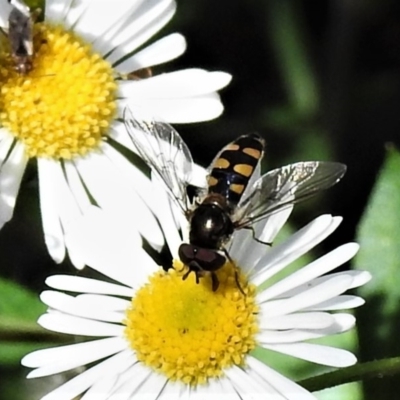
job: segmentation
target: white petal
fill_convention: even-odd
[[[128,161],[116,150],[110,146],[104,147],[104,152],[109,159],[127,176],[127,180],[136,186],[141,196],[154,212],[158,210],[158,203],[153,194],[153,186],[145,174],[136,168],[132,168],[132,164]],[[133,144],[132,139],[128,133],[124,123],[115,120],[109,134],[111,138],[137,155],[137,149]],[[189,178],[189,183],[194,186],[204,188],[208,185],[206,180],[207,174],[206,169],[193,162],[192,167],[191,175]],[[164,190],[166,190],[164,183],[163,186]],[[181,209],[178,213],[182,214]]]
[[[293,207],[294,206],[290,206],[277,213],[273,214],[267,218],[263,221],[264,225],[262,232],[258,237],[262,241],[268,243],[273,243],[274,239],[288,219],[292,211]]]
[[[344,350],[326,346],[308,343],[291,343],[287,344],[279,344],[263,345],[263,347],[272,350],[298,358],[319,364],[335,367],[345,367],[353,365],[357,362],[356,358],[351,352]]]
[[[211,94],[201,96],[185,98],[171,99],[144,99],[140,101],[120,101],[120,104],[122,111],[127,105],[133,110],[138,107],[151,111],[154,116],[161,120],[171,123],[186,123],[207,121],[219,117],[223,111],[223,106],[217,93],[209,93]]]
[[[173,220],[176,227],[174,231],[184,227],[186,228],[187,220],[183,213],[181,208],[173,204],[166,192],[168,191],[164,182],[159,183],[161,180],[154,181],[153,177],[154,173],[150,173],[155,184],[151,184],[147,177],[142,176],[143,182],[139,181],[140,186],[142,183],[146,184],[140,187],[140,195],[152,211],[157,214],[160,223],[164,224],[165,220]],[[126,175],[128,181],[136,184],[135,179],[132,172],[136,170],[114,150],[108,155],[112,160]],[[138,151],[134,148],[132,139],[127,133],[125,126],[120,123],[114,125],[113,134],[113,138],[136,153]],[[196,184],[205,181],[205,171],[194,163],[193,174],[186,173],[184,179]],[[169,153],[170,143],[165,142],[163,148],[159,150],[160,144],[156,142],[153,151],[155,158],[164,151]],[[176,240],[169,235],[166,235],[166,239],[170,241]],[[182,171],[186,171],[186,165],[182,160]],[[163,227],[164,234],[168,231],[164,225]],[[180,189],[176,187],[176,192],[180,193]],[[166,205],[164,199],[168,197]],[[148,138],[146,136],[146,142],[146,146]],[[174,248],[170,244],[170,249]],[[120,163],[123,161],[126,165]]]
[[[192,166],[192,173],[190,179],[190,184],[191,184],[200,188],[206,188],[207,186],[207,174],[208,176],[207,170],[203,167],[195,163]]]
[[[120,174],[125,177],[126,181],[140,196],[149,207],[152,210],[156,210],[158,206],[158,202],[153,192],[153,186],[150,179],[138,168],[124,157],[123,155],[111,146],[104,146],[104,153],[113,165],[118,169]],[[125,126],[119,122],[120,125],[125,134],[127,133]],[[132,142],[129,137],[130,145]]]
[[[167,99],[190,98],[214,92],[228,85],[231,79],[231,75],[223,72],[209,72],[205,70],[192,68],[158,75],[149,78],[135,81],[129,80],[120,82],[119,93],[121,97],[128,98],[130,102],[138,102],[148,99]]]
[[[261,244],[260,247],[254,246],[254,242],[252,238],[252,234],[250,230],[243,229],[234,233],[231,245],[229,249],[229,254],[242,269],[247,273],[254,267],[254,264],[251,264],[251,257],[247,258],[248,255],[253,251],[258,252],[257,256],[260,254]],[[266,246],[262,245],[264,253],[266,250]],[[249,252],[248,249],[252,249]]]
[[[236,366],[228,369],[224,372],[236,390],[240,395],[242,397],[246,398],[248,395],[250,399],[255,399],[259,400],[263,399],[284,400],[285,398],[278,393],[271,385],[269,382],[263,381],[260,379],[255,379],[248,374],[240,368]]]
[[[148,279],[149,275],[158,270],[159,267],[149,255],[141,246],[141,239],[136,230],[132,227],[131,223],[126,223],[113,214],[95,207],[91,207],[84,213],[83,220],[78,221],[74,224],[70,224],[66,233],[66,242],[70,245],[77,249],[88,266],[117,281],[135,288],[139,288]]]
[[[43,291],[40,296],[41,301],[49,307],[56,310],[69,314],[93,320],[96,320],[108,322],[121,323],[125,317],[124,313],[116,312],[105,310],[100,307],[85,301],[85,298],[76,298],[67,294],[55,291]]]
[[[243,399],[235,389],[233,386],[232,382],[226,377],[222,377],[221,379],[220,377],[220,382],[222,389],[222,394],[223,392],[222,399],[225,400],[241,400]]]
[[[69,8],[66,12],[63,21],[56,21],[58,22],[62,22],[64,26],[68,29],[71,29],[82,16],[91,5],[95,4],[95,0],[83,0],[79,1],[73,0],[72,3]]]
[[[361,297],[349,295],[341,295],[334,298],[317,304],[311,307],[307,308],[307,310],[336,310],[349,309],[358,307],[364,304],[365,300]]]
[[[117,380],[117,376],[107,376],[109,377],[104,377],[100,380],[95,383],[81,398],[81,400],[107,400],[109,395],[112,391],[113,387],[114,387]]]
[[[127,371],[121,376],[111,394],[107,399],[110,400],[128,400],[132,399],[131,395],[138,387],[142,386],[153,373],[153,372],[150,368],[146,367],[141,363],[136,363]]]
[[[133,289],[125,286],[110,283],[98,280],[83,277],[64,275],[55,275],[47,278],[45,282],[49,287],[60,290],[64,290],[74,292],[94,293],[119,296],[132,297],[134,293]]]
[[[247,358],[247,362],[249,369],[259,376],[262,379],[269,382],[285,399],[290,400],[316,400],[316,397],[312,394],[294,382],[273,370],[263,363],[251,356]]]
[[[328,326],[322,329],[314,329],[310,327],[303,329],[293,329],[281,331],[262,330],[257,336],[257,341],[262,345],[267,345],[273,343],[292,343],[321,338],[322,337],[329,336],[344,332],[355,326],[355,318],[349,314],[336,314],[332,316],[332,323]]]
[[[82,270],[85,266],[86,265],[85,261],[82,256],[75,248],[70,246],[67,243],[66,247],[68,250],[68,255],[71,262],[77,270]]]
[[[162,38],[135,54],[125,60],[116,66],[115,69],[122,74],[126,74],[140,69],[158,65],[174,59],[183,54],[186,49],[186,40],[181,34],[175,33]],[[124,83],[123,80],[120,85]]]
[[[132,0],[131,3],[132,5],[131,12],[125,15],[125,18],[122,18],[110,26],[108,30],[102,35],[95,38],[92,43],[92,47],[98,54],[105,55],[109,53],[118,46],[122,42],[124,37],[127,37],[130,33],[130,29],[134,24],[131,23],[136,19],[135,15],[143,6],[147,0]]]
[[[123,336],[125,327],[124,326],[90,320],[83,318],[68,315],[56,312],[50,312],[43,315],[38,319],[38,324],[44,328],[56,332],[77,335],[98,337],[105,336]]]
[[[279,316],[260,320],[260,328],[263,329],[273,330],[274,329],[278,330],[297,329],[321,329],[325,328],[329,326],[333,323],[334,319],[332,315],[328,313],[318,312],[308,312],[304,313],[299,313]]]
[[[135,1],[117,0],[113,0],[113,2],[107,1],[97,1],[92,3],[81,16],[74,27],[74,31],[86,42],[93,42],[96,38],[101,37],[114,25],[120,23],[124,23],[136,7]]]
[[[357,270],[358,274],[355,273],[353,276],[353,281],[351,289],[352,288],[356,288],[362,286],[367,283],[372,279],[372,274],[367,271],[358,271]]]
[[[98,350],[101,352],[103,348],[114,348],[117,344],[117,348],[123,344],[127,347],[127,343],[125,339],[121,338],[108,338],[91,341],[61,346],[34,351],[23,358],[21,362],[22,365],[31,368],[36,368],[51,365],[61,360],[68,361],[68,359],[72,359],[84,357],[85,358],[90,354],[96,354]],[[96,359],[104,358],[101,356]]]
[[[167,377],[161,374],[157,374],[150,370],[151,374],[149,376],[142,385],[135,390],[132,394],[132,398],[137,398],[143,400],[157,400],[159,395],[166,384],[168,380]]]
[[[47,0],[45,3],[45,20],[49,22],[54,22],[52,23],[60,22],[64,19],[68,12],[73,1],[74,0]]]
[[[129,33],[129,27],[133,25],[131,22],[135,20],[134,16],[137,11],[147,0],[132,0],[131,3],[132,7],[130,13],[127,13],[124,17],[126,18],[121,18],[116,22],[109,27],[102,35],[95,38],[91,44],[94,51],[104,56],[109,53],[121,43],[121,41],[116,40],[122,32],[126,37]]]
[[[339,247],[297,271],[268,288],[259,295],[259,301],[262,302],[271,299],[296,287],[307,283],[313,279],[327,273],[348,261],[356,254],[359,248],[359,245],[355,243],[349,243]]]
[[[179,247],[182,242],[182,238],[181,238],[177,229],[176,224],[171,208],[171,204],[170,199],[167,193],[163,187],[159,177],[155,174],[152,174],[152,179],[154,182],[153,188],[154,194],[158,201],[157,214],[165,236],[170,251],[174,259],[179,259],[178,252]]]
[[[112,311],[123,311],[127,310],[131,303],[129,301],[115,297],[106,296],[102,295],[90,294],[83,294],[76,297],[78,299],[84,300],[86,304],[90,304],[96,306],[100,309]]]
[[[342,219],[338,217],[333,217],[329,215],[324,215],[317,218],[294,234],[287,240],[277,246],[273,246],[254,268],[254,274],[252,281],[254,284],[259,285],[280,271],[292,262],[321,242],[335,230],[340,223]]]
[[[54,193],[53,200],[61,223],[62,231],[67,232],[69,223],[75,223],[82,218],[82,210],[79,205],[66,178],[63,168],[59,162],[51,164],[51,178],[55,185],[52,189]],[[76,268],[81,269],[85,266],[85,261],[79,251],[79,247],[77,248],[65,241],[65,244],[68,251],[69,257],[72,263]]]
[[[148,40],[165,25],[172,17],[176,9],[176,3],[171,0],[145,0],[131,17],[119,31],[114,33],[113,37],[108,40],[108,46],[102,45],[102,52],[108,52],[115,48],[115,49],[107,59],[109,62],[114,63],[118,61],[122,58],[131,53]],[[130,21],[134,21],[133,25]]]
[[[3,162],[4,159],[7,154],[7,150],[3,155],[1,148],[3,146],[2,142],[6,140],[9,141],[10,145],[7,147],[11,147],[10,146],[15,139],[15,137],[8,129],[2,128],[0,126],[0,162]]]
[[[116,375],[121,374],[135,362],[130,350],[127,350],[116,355],[85,371],[76,377],[56,389],[42,398],[41,400],[71,400],[86,390],[94,384],[105,377],[109,377],[110,371]]]
[[[4,28],[8,27],[8,19],[12,8],[8,1],[4,0],[0,0],[0,27]]]
[[[109,136],[114,140],[136,154],[137,154],[137,150],[133,144],[131,137],[129,135],[125,126],[122,122],[116,120],[112,124],[111,128],[109,132]]]
[[[247,229],[246,236],[238,237],[238,240],[242,239],[243,243],[239,248],[229,254],[235,262],[246,275],[249,275],[254,267],[260,259],[268,250],[267,245],[259,243],[253,239],[253,233]]]
[[[297,287],[282,293],[282,294],[276,296],[276,298],[287,298],[302,292],[323,282],[330,280],[335,277],[342,276],[351,276],[353,280],[351,286],[348,288],[351,289],[363,285],[371,279],[370,273],[366,271],[349,270],[346,271],[334,273],[319,277]]]
[[[65,244],[56,199],[56,193],[55,189],[58,183],[54,178],[55,172],[59,167],[59,162],[50,159],[38,158],[38,172],[39,178],[40,204],[42,217],[42,221],[46,245],[49,252],[54,261],[58,263],[62,262],[65,256]]]
[[[2,158],[3,154],[9,150],[10,142],[8,137],[0,142],[0,150],[2,159],[0,159],[0,229],[5,222],[9,221],[12,217],[17,197],[23,174],[25,170],[28,159],[26,155],[24,145],[18,141],[15,142],[15,146],[6,158]]]
[[[277,331],[260,331],[257,337],[257,342],[263,347],[267,347],[271,344],[281,344],[296,343],[308,340],[320,338],[327,335],[323,335],[316,331],[290,330],[281,332]]]
[[[139,230],[148,241],[156,246],[161,247],[164,242],[164,238],[157,222],[153,214],[137,192],[134,191],[130,183],[126,181],[126,177],[120,173],[119,169],[106,157],[102,155],[91,153],[88,157],[76,160],[76,165],[79,172],[83,178],[85,184],[99,207],[113,214],[117,221],[124,222],[132,225]]]
[[[295,312],[319,303],[342,293],[348,289],[352,282],[352,277],[344,275],[333,278],[330,280],[322,283],[288,299],[271,301],[261,304],[261,318],[269,317],[287,314]]]
[[[176,381],[168,381],[161,393],[157,399],[158,400],[177,400],[177,399],[181,400],[183,395],[186,390],[186,385],[180,382]]]
[[[355,326],[356,320],[356,319],[353,315],[345,313],[336,313],[332,315],[334,316],[335,321],[334,325],[332,325],[331,329],[333,329],[338,333],[345,332],[351,329]]]
[[[13,144],[15,140],[14,136],[6,129],[2,128],[0,128],[0,166],[2,166],[5,160],[8,158],[11,147]]]
[[[61,163],[57,162],[51,164],[52,173],[51,177],[55,185],[53,189],[54,193],[54,202],[63,226],[64,227],[70,222],[80,217],[81,211],[77,204],[66,179],[63,170]]]
[[[76,202],[79,206],[81,210],[85,210],[91,203],[85,188],[83,185],[82,180],[73,162],[64,160],[63,164],[66,174],[66,178],[71,189],[71,191],[74,197]]]
[[[70,370],[110,356],[118,353],[127,348],[127,343],[125,339],[121,338],[109,338],[96,341],[75,344],[51,349],[41,350],[30,354],[22,360],[22,365],[35,368],[40,367],[29,373],[28,378],[34,378],[47,376]]]
[[[243,271],[247,274],[252,274],[254,269],[258,264],[261,259],[270,249],[264,244],[258,243],[254,238],[254,237],[265,243],[272,243],[291,213],[293,207],[288,207],[281,211],[272,215],[269,217],[260,221],[253,225],[254,233],[248,230],[242,230],[235,233],[232,244],[232,248],[230,252],[231,257],[238,263]]]
[[[224,378],[224,385],[220,379],[211,378],[206,385],[199,385],[195,387],[191,388],[189,399],[192,400],[205,400],[203,399],[212,400],[228,400],[241,399],[235,391],[229,379]],[[170,399],[173,400],[172,396]]]

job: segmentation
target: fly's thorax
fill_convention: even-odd
[[[190,243],[196,246],[211,249],[220,249],[222,244],[228,239],[233,232],[233,225],[227,208],[215,202],[210,202],[207,198],[193,211],[190,222]]]

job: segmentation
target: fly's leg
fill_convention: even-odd
[[[266,245],[270,247],[272,246],[272,242],[266,242],[262,241],[255,236],[255,231],[253,227],[251,226],[241,228],[244,229],[251,230],[252,234],[252,239],[261,244]]]
[[[235,281],[238,288],[243,295],[246,296],[246,295],[240,284],[239,279],[238,268],[226,249],[227,248],[223,248],[223,251],[226,257],[229,261],[234,267],[235,275]]]
[[[192,271],[190,269],[182,276],[182,280],[183,280],[185,281],[188,277]],[[184,268],[180,271],[178,272],[182,272]]]
[[[212,288],[212,290],[213,292],[217,291],[217,290],[219,286],[219,281],[217,275],[216,276],[215,272],[211,272]]]

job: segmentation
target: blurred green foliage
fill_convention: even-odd
[[[361,249],[354,262],[357,269],[365,269],[371,272],[374,280],[369,284],[359,289],[359,293],[367,300],[367,306],[361,308],[358,313],[359,323],[359,333],[362,359],[369,360],[378,359],[400,354],[400,344],[398,337],[400,330],[400,226],[398,217],[400,209],[400,181],[399,177],[400,165],[400,153],[389,145],[387,152],[387,158],[379,174],[368,204],[357,230],[357,241],[361,244]],[[398,376],[382,380],[366,381],[365,385],[366,399],[394,399],[396,391],[400,390],[400,381]]]

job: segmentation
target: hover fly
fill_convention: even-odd
[[[217,290],[219,283],[216,273],[225,263],[227,259],[233,263],[226,249],[235,230],[251,229],[256,240],[253,224],[296,203],[304,200],[336,184],[343,177],[347,167],[341,163],[312,161],[292,164],[271,171],[259,177],[260,162],[263,156],[265,148],[265,141],[257,134],[244,135],[224,147],[214,159],[208,169],[207,187],[199,189],[192,204],[188,200],[187,190],[193,163],[191,153],[181,137],[170,125],[162,122],[139,121],[133,117],[129,110],[125,110],[124,121],[131,139],[139,154],[155,173],[159,175],[167,187],[172,200],[179,206],[189,222],[189,243],[181,244],[178,252],[181,260],[188,268],[188,272],[183,276],[184,280],[192,271],[195,275],[197,284],[201,276],[211,274],[213,292]],[[236,282],[240,288],[236,272]]]
[[[34,16],[32,16],[30,9],[22,0],[7,0],[13,7],[9,16],[8,38],[11,49],[11,53],[15,63],[15,69],[20,75],[25,75],[32,70],[32,58],[34,53],[33,42],[33,28]]]

